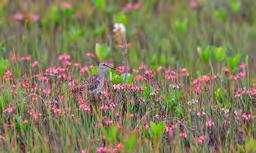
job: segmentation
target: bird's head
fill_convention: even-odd
[[[104,72],[106,72],[108,69],[109,68],[113,69],[114,68],[109,65],[110,64],[104,63],[100,63],[99,66],[99,71]]]

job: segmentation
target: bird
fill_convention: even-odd
[[[81,97],[82,96],[84,91],[88,91],[89,95],[89,96],[93,96],[99,93],[102,89],[103,88],[106,75],[108,68],[115,69],[106,63],[99,63],[99,69],[97,74],[91,76],[90,78],[83,81],[82,82],[79,86],[72,89],[71,92],[77,96]]]

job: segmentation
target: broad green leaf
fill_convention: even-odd
[[[106,4],[105,0],[94,0],[95,5],[97,10],[105,11],[104,10],[106,9]]]
[[[212,54],[212,48],[209,46],[205,46],[207,47],[198,47],[197,50],[201,59],[203,62],[208,64],[210,62]]]
[[[125,13],[121,12],[119,13],[117,13],[114,17],[114,23],[122,23],[127,26],[128,24],[128,19]]]
[[[185,32],[187,29],[187,20],[176,20],[175,25],[176,30],[180,32]]]
[[[109,47],[107,45],[103,44],[96,43],[96,48],[95,46],[96,50],[95,51],[98,58],[102,61],[108,59],[110,57],[110,53],[111,51]]]
[[[240,1],[236,0],[234,0],[230,2],[230,6],[231,10],[233,13],[237,13],[240,9],[241,8],[241,4]]]
[[[231,107],[231,103],[230,102],[226,102],[225,107],[225,109],[230,109]]]
[[[0,58],[0,77],[3,76],[6,70],[10,65],[9,61],[6,59]]]
[[[222,59],[223,61],[226,55],[226,49],[222,47],[218,47],[220,48],[215,48],[214,50],[214,54],[215,58],[219,63],[220,61],[221,63]]]

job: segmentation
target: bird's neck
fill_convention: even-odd
[[[99,79],[104,79],[106,74],[106,71],[102,70],[101,69],[98,73]]]

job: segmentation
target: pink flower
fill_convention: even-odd
[[[117,67],[116,67],[115,71],[118,72],[125,72],[126,70],[125,66],[119,66]]]
[[[139,68],[140,71],[145,70],[146,70],[147,66],[145,65],[141,65]]]
[[[245,77],[246,76],[246,72],[239,72],[238,76],[239,75],[241,77]]]
[[[81,153],[86,153],[86,150],[84,148],[82,151],[81,149]]]
[[[27,55],[20,57],[20,60],[23,61],[31,61],[31,55]]]
[[[179,134],[181,138],[187,138],[187,133],[186,132],[182,132]]]
[[[13,16],[13,19],[17,21],[21,21],[24,20],[24,15],[22,13],[18,12],[17,14],[16,12]]]
[[[8,113],[9,113],[9,114],[13,112],[16,108],[15,106],[10,106],[12,107],[9,107],[3,111]]]
[[[88,68],[89,67],[85,66],[81,68],[80,71],[81,73],[85,73],[88,69]]]
[[[243,113],[242,116],[242,118],[246,120],[246,121],[250,121],[251,117],[251,115],[246,113]]]
[[[211,120],[210,120],[206,122],[206,126],[209,127],[211,127],[215,125],[215,123]]]
[[[86,55],[85,56],[89,58],[94,58],[92,59],[96,58],[95,54],[88,52],[84,54]]]
[[[53,108],[53,112],[54,114],[58,114],[61,113],[61,109],[57,108]]]
[[[162,66],[160,66],[157,68],[157,72],[160,73],[161,73],[163,69]]]
[[[197,116],[205,116],[207,114],[203,111],[199,112],[201,111],[197,112]]]
[[[146,78],[148,79],[152,79],[154,76],[154,75],[153,71],[150,70],[146,70],[145,73]]]
[[[90,111],[90,106],[89,106],[85,104],[81,104],[80,106],[80,110],[81,109],[85,111],[90,112],[91,110]]]
[[[138,70],[133,68],[132,71],[132,73],[138,73],[139,71]]]
[[[27,19],[33,21],[39,21],[41,17],[39,16],[41,15],[31,13],[29,15],[28,13]]]
[[[144,80],[144,77],[142,75],[138,74],[138,75],[134,77],[134,80],[140,81],[140,82]]]
[[[201,144],[205,141],[206,137],[205,135],[201,135],[203,136],[199,136],[198,139],[198,143]]]
[[[99,108],[103,110],[103,111],[107,111],[109,109],[108,105],[104,105]]]
[[[120,84],[114,84],[113,87],[116,91],[117,90],[123,89],[123,86]]]
[[[241,64],[237,67],[239,67],[239,69],[243,69],[247,68],[247,65],[245,64]]]
[[[63,8],[67,9],[71,9],[73,7],[72,3],[68,2],[63,2],[62,5]]]
[[[174,129],[174,125],[167,125],[166,128],[166,132],[172,132]]]
[[[32,64],[32,66],[33,68],[39,66],[40,62],[39,64],[39,61],[34,61]]]
[[[198,2],[195,0],[190,0],[189,3],[190,7],[193,9],[197,9],[199,6]]]
[[[78,63],[74,63],[74,66],[79,68],[81,65],[81,63],[77,62]]]
[[[104,153],[109,152],[109,149],[106,147],[97,147],[96,150],[98,153]]]
[[[58,60],[61,61],[67,61],[71,60],[71,56],[68,54],[62,54],[58,56]]]
[[[26,118],[21,124],[23,125],[29,122],[28,121]]]

